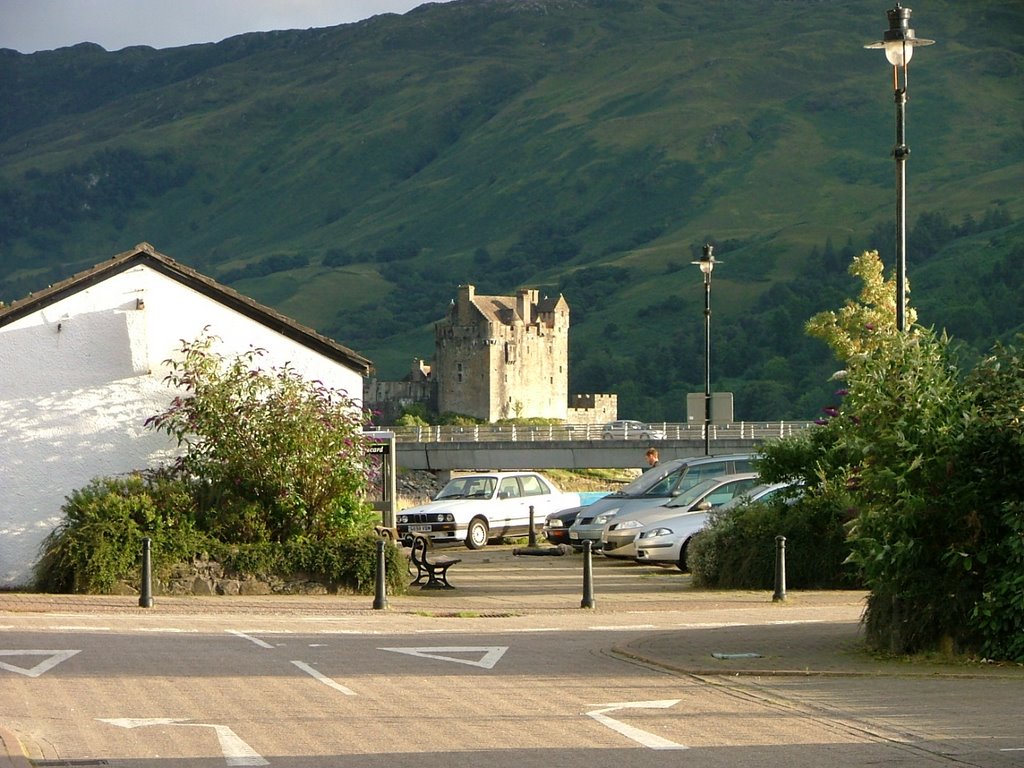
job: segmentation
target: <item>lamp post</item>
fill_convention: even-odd
[[[710,320],[711,316],[710,297],[712,270],[717,262],[713,255],[713,246],[707,243],[703,249],[701,260],[691,262],[699,267],[703,275],[704,293],[705,375],[705,409],[704,432],[704,455],[710,455],[709,447],[711,416],[711,401],[710,356],[711,347],[710,338]]]
[[[896,141],[893,153],[896,163],[896,321],[897,332],[906,331],[906,163],[910,151],[905,141],[905,107],[908,96],[907,90],[908,64],[913,55],[914,47],[934,44],[933,40],[917,38],[913,29],[909,27],[912,10],[898,5],[887,11],[889,29],[883,34],[883,40],[864,46],[870,49],[882,48],[893,67],[893,80],[896,111]]]

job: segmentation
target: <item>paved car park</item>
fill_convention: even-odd
[[[156,598],[152,609],[138,608],[137,598],[0,594],[0,738],[0,765],[38,765],[174,766],[257,765],[296,766],[430,766],[669,765],[669,754],[685,748],[687,766],[765,765],[1021,765],[1024,754],[1024,667],[880,659],[860,649],[860,621],[863,593],[791,591],[782,603],[765,592],[705,592],[676,570],[594,558],[594,608],[581,609],[582,555],[527,555],[522,548],[499,546],[475,552],[457,549],[463,561],[448,574],[456,589],[389,596],[387,609],[372,610],[372,596]]]

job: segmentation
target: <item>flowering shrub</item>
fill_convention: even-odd
[[[351,526],[364,527],[370,522],[363,498],[367,488],[367,441],[362,431],[365,416],[345,393],[304,379],[289,367],[266,372],[254,366],[264,350],[254,349],[229,361],[211,350],[215,338],[204,333],[198,340],[182,343],[182,359],[166,361],[172,367],[167,382],[182,391],[164,412],[148,419],[146,425],[174,436],[184,451],[176,466],[184,476],[199,482],[198,512],[201,526],[226,541],[284,541],[297,534],[320,539]]]

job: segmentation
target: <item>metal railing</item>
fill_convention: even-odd
[[[560,424],[538,426],[506,425],[380,427],[394,433],[398,443],[441,443],[591,441],[608,439],[601,424]],[[782,421],[778,422],[741,422],[710,425],[710,440],[764,440],[786,437],[812,426],[813,422]],[[662,440],[704,440],[704,424],[670,423],[653,423],[648,425],[653,433],[663,433],[663,437],[653,438],[651,442]],[[633,430],[626,434],[616,433],[614,440],[639,440],[647,431]]]

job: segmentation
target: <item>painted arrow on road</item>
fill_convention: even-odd
[[[31,667],[25,667],[5,662],[0,662],[0,668],[4,669],[33,678],[38,677],[55,666],[80,652],[80,650],[0,650],[0,656],[10,657],[17,656],[43,656],[48,657]]]
[[[607,716],[606,713],[625,709],[650,709],[655,708],[668,709],[676,704],[681,700],[657,700],[653,701],[624,702],[601,705],[601,709],[585,713],[590,717],[609,728],[646,747],[657,750],[682,749],[689,749],[687,747],[626,724]]]
[[[263,758],[227,726],[214,724],[193,723],[181,718],[131,718],[109,719],[98,718],[98,720],[121,728],[132,729],[142,727],[162,725],[210,728],[215,731],[224,757],[228,766],[262,766],[269,765],[268,761]]]
[[[408,648],[394,647],[377,649],[413,656],[447,661],[479,667],[491,670],[509,648],[505,646],[485,647],[475,647],[446,646],[444,647],[412,647]],[[449,655],[455,653],[484,654],[477,659],[467,658]]]

